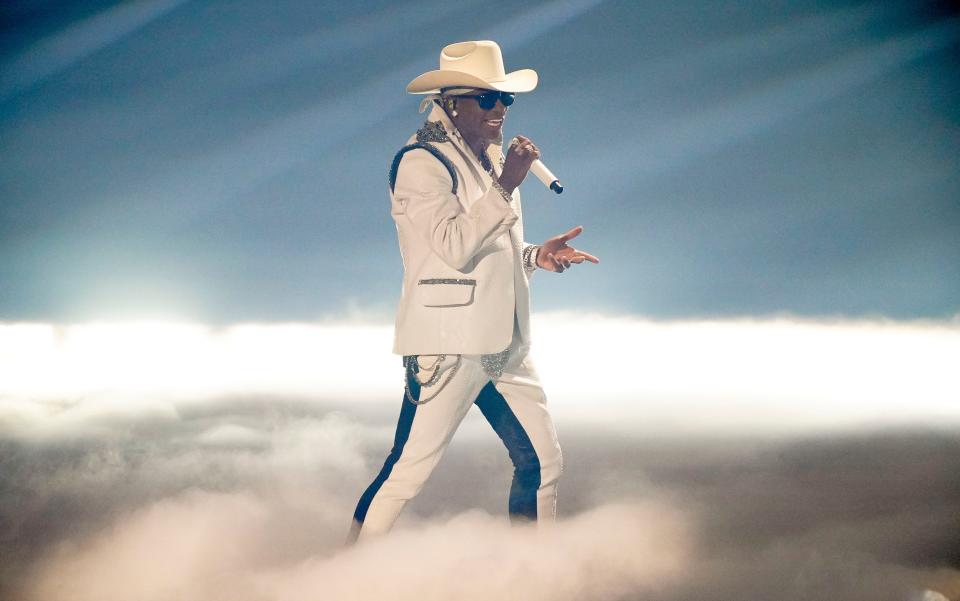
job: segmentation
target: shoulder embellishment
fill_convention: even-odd
[[[442,123],[438,121],[426,121],[422,127],[416,131],[416,140],[421,143],[428,142],[448,142],[449,138],[445,129]]]

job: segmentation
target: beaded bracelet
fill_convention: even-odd
[[[496,177],[492,170],[489,173],[491,177],[493,187],[497,190],[508,204],[512,203],[513,199],[511,194],[506,191],[499,182]]]
[[[528,245],[523,249],[522,256],[522,262],[525,268],[532,270],[538,268],[537,260],[541,246],[542,245]]]

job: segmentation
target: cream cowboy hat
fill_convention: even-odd
[[[413,94],[438,94],[442,88],[459,87],[490,89],[507,92],[528,92],[534,89],[538,82],[538,75],[533,69],[524,69],[505,73],[501,51],[496,42],[483,40],[454,43],[444,47],[440,54],[439,64],[440,69],[427,72],[417,77],[407,85],[406,91]]]

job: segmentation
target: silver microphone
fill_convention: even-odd
[[[531,164],[530,170],[544,185],[558,194],[562,193],[564,189],[558,178],[538,159]],[[511,147],[520,141],[515,137],[511,141],[509,145]]]

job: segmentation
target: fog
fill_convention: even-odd
[[[350,548],[343,547],[354,503],[386,457],[400,405],[399,360],[386,352],[367,369],[355,365],[353,345],[389,350],[389,324],[355,321],[270,326],[250,324],[218,329],[196,324],[5,324],[0,334],[0,597],[27,601],[364,599],[723,600],[761,599],[928,600],[960,596],[960,506],[957,386],[947,370],[957,348],[957,325],[951,322],[809,321],[791,319],[666,322],[596,316],[579,323],[562,315],[540,315],[534,352],[556,419],[565,459],[557,525],[542,530],[511,529],[505,512],[511,469],[506,452],[477,411],[468,415],[436,472],[389,536]]]
[[[342,548],[354,502],[383,459],[389,443],[390,412],[359,417],[323,407],[250,399],[185,413],[175,422],[146,419],[102,429],[96,438],[3,442],[3,598],[31,600],[222,599],[627,599],[909,599],[928,588],[955,597],[960,590],[957,519],[960,497],[955,475],[960,467],[960,441],[954,433],[930,430],[768,440],[749,438],[651,440],[578,430],[574,423],[559,423],[567,463],[560,493],[560,521],[553,529],[512,531],[504,514],[511,467],[496,437],[457,436],[435,475],[388,537],[347,549]],[[472,414],[465,431],[479,430],[483,420]]]
[[[555,414],[585,424],[647,435],[689,433],[794,433],[910,425],[960,425],[960,387],[954,374],[955,357],[960,356],[960,323],[955,320],[809,319],[790,317],[657,321],[634,316],[553,312],[533,316],[533,356]],[[383,318],[358,312],[356,316],[309,323],[212,325],[174,322],[0,323],[0,423],[25,436],[44,436],[61,429],[75,433],[98,428],[102,419],[136,421],[142,413],[176,421],[179,411],[214,400],[255,395],[343,405],[357,411],[391,404],[402,374],[399,357],[390,353],[393,325]]]

